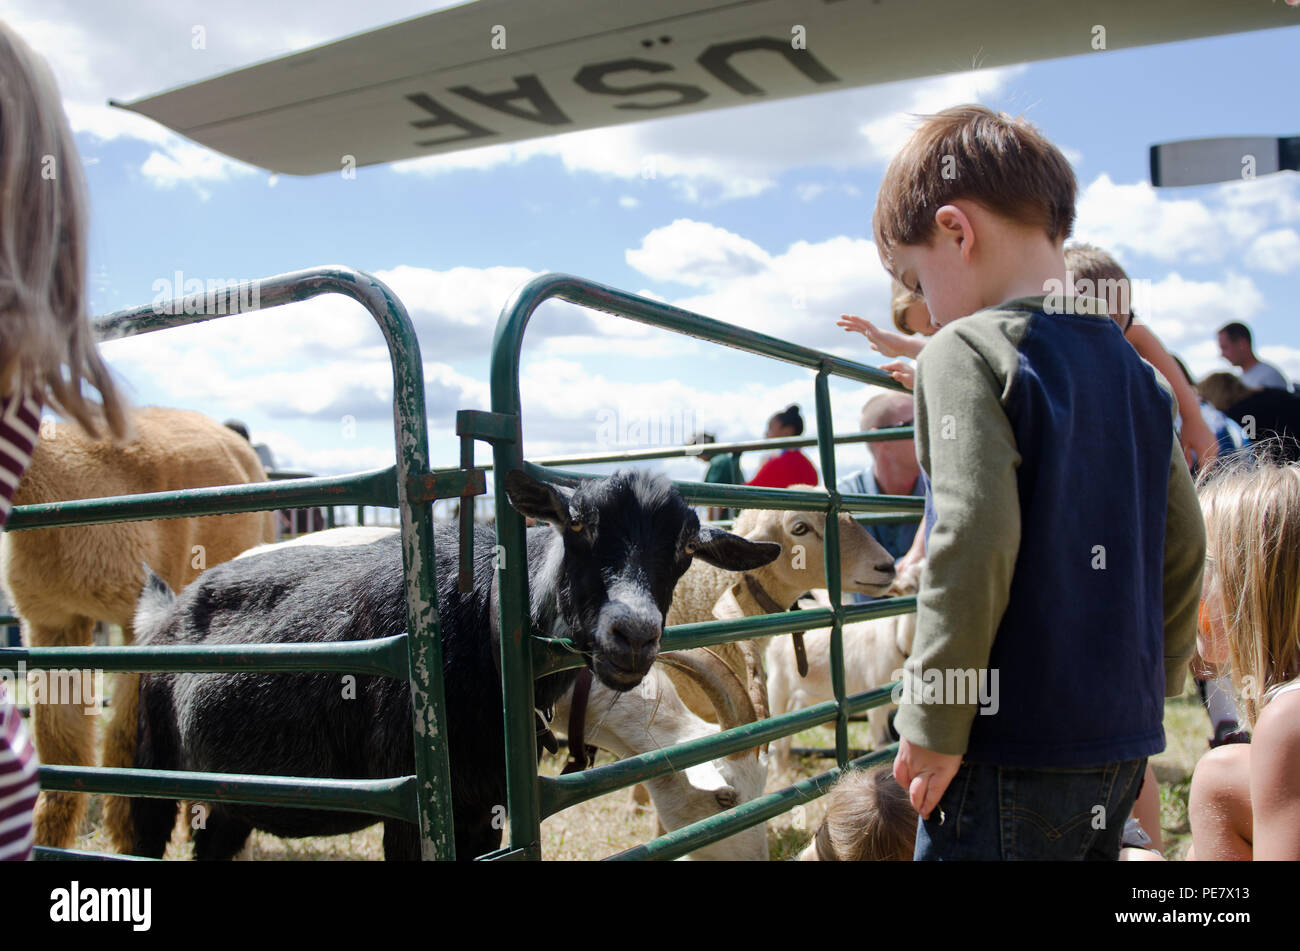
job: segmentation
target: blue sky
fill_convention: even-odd
[[[660,297],[718,318],[878,364],[883,359],[834,326],[843,311],[887,322],[888,284],[870,240],[870,217],[881,173],[915,115],[971,100],[1026,117],[1064,149],[1081,184],[1076,237],[1108,247],[1150,292],[1139,311],[1197,374],[1223,368],[1212,332],[1229,319],[1249,322],[1262,355],[1300,379],[1300,334],[1292,314],[1300,262],[1300,176],[1290,172],[1239,184],[1157,192],[1147,185],[1147,146],[1160,140],[1232,134],[1295,134],[1294,88],[1300,26],[873,87],[587,132],[340,175],[273,178],[180,139],[147,120],[104,106],[423,12],[433,5],[385,0],[359,4],[232,0],[217,13],[194,4],[145,0],[116,9],[89,1],[0,0],[0,14],[47,57],[59,80],[86,164],[92,199],[92,280],[97,314],[155,299],[157,281],[255,278],[318,264],[343,263],[379,274],[404,298],[424,346],[434,464],[456,463],[453,417],[457,407],[487,408],[487,345],[501,306],[513,288],[537,273],[556,269]],[[104,352],[136,401],[241,417],[284,465],[329,474],[392,463],[391,382],[380,334],[356,305],[332,301],[109,344]],[[735,439],[760,436],[767,416],[794,401],[813,414],[810,374],[559,305],[546,305],[524,343],[525,447],[529,456],[594,449],[639,448],[701,428]],[[845,384],[835,386],[836,430],[852,430],[866,390]],[[667,467],[677,477],[697,477],[699,463],[684,459]],[[193,24],[207,27],[207,50],[190,48]],[[840,452],[841,471],[857,467],[861,449]],[[347,415],[358,420],[354,438],[341,422]]]

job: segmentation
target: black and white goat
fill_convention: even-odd
[[[637,686],[655,660],[674,586],[695,557],[736,571],[757,567],[776,557],[781,549],[701,525],[667,478],[625,470],[573,490],[549,485],[516,471],[505,476],[508,496],[518,512],[550,524],[527,532],[533,635],[571,637],[599,681],[617,691]],[[412,715],[408,682],[359,675],[353,697],[335,674],[142,674],[136,767],[345,778],[379,778],[410,774],[414,769]],[[345,549],[304,545],[236,560],[207,571],[177,597],[150,576],[137,611],[136,630],[150,644],[339,642],[388,636],[407,630],[401,545],[396,536]],[[499,847],[500,831],[492,813],[505,802],[504,742],[493,601],[495,536],[481,528],[475,533],[474,588],[465,595],[456,590],[458,536],[452,527],[438,527],[435,540],[456,851],[469,859]],[[374,824],[380,817],[339,812],[213,802],[203,828],[193,830],[197,859],[229,859],[241,849],[253,828],[286,837],[341,834]],[[175,801],[134,799],[134,853],[161,857],[174,824]],[[415,824],[383,819],[386,859],[418,859],[420,852]],[[546,708],[572,684],[575,670],[540,678],[535,686],[535,704]]]

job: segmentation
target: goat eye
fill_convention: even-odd
[[[693,541],[685,544],[684,550],[687,555],[694,555],[698,548],[697,543]]]
[[[582,531],[584,527],[584,524],[579,522],[570,523],[569,528],[572,532],[578,533]]]

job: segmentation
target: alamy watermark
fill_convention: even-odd
[[[891,693],[891,701],[895,704],[958,705],[977,704],[981,715],[995,715],[1000,707],[999,694],[999,670],[983,668],[925,668],[915,672],[897,668],[890,677],[898,682]]]
[[[100,669],[67,669],[59,668],[27,670],[26,661],[19,661],[16,670],[0,669],[0,681],[10,698],[17,697],[16,684],[24,679],[27,683],[26,700],[29,705],[60,705],[81,706],[85,715],[99,715],[103,709],[105,695],[104,684],[104,671]]]
[[[1152,316],[1151,308],[1154,297],[1150,280],[1075,278],[1075,272],[1067,269],[1064,282],[1054,278],[1043,283],[1044,300],[1043,309],[1046,314],[1080,314],[1099,317],[1124,317],[1139,308],[1147,319]],[[1096,306],[1098,300],[1105,308]]]
[[[178,269],[171,278],[159,278],[151,284],[155,295],[152,303],[154,313],[173,315],[196,315],[219,316],[256,310],[260,307],[260,280],[213,279],[187,278]]]
[[[694,411],[689,409],[673,412],[655,412],[633,413],[605,408],[596,411],[597,432],[596,439],[599,447],[606,448],[677,446],[687,444],[695,433],[696,419]],[[708,446],[701,446],[698,451],[706,451]]]

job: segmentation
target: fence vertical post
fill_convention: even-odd
[[[844,768],[849,760],[848,729],[848,713],[845,704],[845,677],[843,656],[841,568],[839,523],[840,499],[837,486],[832,414],[828,386],[831,365],[826,361],[822,361],[815,379],[815,403],[818,431],[818,444],[823,480],[830,499],[825,528],[825,565],[828,593],[834,616],[831,629],[830,654],[833,691],[838,709],[836,724],[836,747],[838,767]]]

